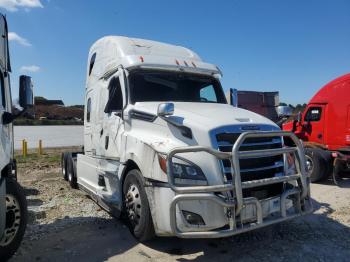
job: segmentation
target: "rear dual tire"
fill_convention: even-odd
[[[64,179],[64,180],[68,181],[67,172],[67,154],[69,153],[65,152],[61,154],[61,172]]]
[[[76,162],[73,158],[71,154],[70,153],[67,159],[67,173],[68,181],[71,187],[71,188],[76,189],[78,188],[77,180],[76,167]]]
[[[75,189],[78,187],[77,181],[76,166],[76,162],[73,158],[72,153],[64,152],[66,153],[62,153],[61,158],[61,169],[62,175],[65,180],[69,182],[70,186]]]

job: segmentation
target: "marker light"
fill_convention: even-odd
[[[141,56],[139,57],[141,62],[143,63],[144,62],[144,58]]]

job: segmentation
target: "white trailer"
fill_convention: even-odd
[[[309,179],[306,172],[303,146],[293,134],[281,131],[273,122],[252,112],[228,105],[220,83],[221,72],[216,66],[205,62],[194,52],[186,48],[153,41],[116,36],[108,36],[99,40],[91,47],[88,60],[85,93],[84,152],[67,152],[62,155],[62,173],[73,187],[78,187],[88,193],[103,207],[117,217],[123,213],[127,215],[131,231],[137,239],[143,241],[155,236],[176,236],[186,238],[212,238],[229,236],[283,221],[312,211],[309,189]],[[285,146],[284,137],[293,142]]]
[[[12,111],[12,106],[10,80],[10,75],[11,69],[8,42],[8,30],[6,18],[0,14],[0,35],[2,36],[0,40],[0,172],[0,261],[5,261],[13,255],[19,246],[23,237],[25,231],[27,219],[27,207],[25,195],[21,187],[17,182],[16,162],[14,158],[13,120],[22,113],[28,107],[33,105],[33,88],[31,78],[27,76],[20,76],[20,87],[19,102],[23,110],[15,115]]]

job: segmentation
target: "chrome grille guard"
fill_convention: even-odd
[[[257,221],[255,228],[264,226],[282,221],[293,217],[287,217],[285,202],[288,196],[295,195],[298,201],[295,204],[299,214],[292,216],[294,217],[307,212],[302,212],[300,202],[308,197],[309,193],[309,183],[306,170],[304,149],[302,144],[296,136],[292,132],[278,131],[254,131],[252,132],[245,132],[240,135],[234,144],[231,152],[222,152],[209,147],[197,146],[192,146],[176,148],[169,152],[167,158],[167,170],[168,182],[171,189],[177,194],[172,201],[170,209],[170,222],[173,232],[179,237],[189,238],[204,237],[220,237],[232,235],[250,230],[246,228],[236,229],[234,221],[230,223],[230,229],[218,231],[194,232],[181,232],[178,228],[176,221],[176,206],[179,201],[194,200],[207,200],[212,201],[224,207],[232,210],[236,217],[246,205],[251,204],[256,205]],[[173,158],[177,153],[206,152],[216,157],[221,160],[227,159],[231,161],[231,172],[234,176],[231,183],[226,183],[221,185],[201,186],[188,186],[184,187],[175,185],[173,173]],[[297,173],[293,175],[289,175],[242,182],[241,178],[239,160],[246,158],[254,158],[279,155],[289,153],[296,153],[295,163]],[[243,189],[291,181],[300,181],[297,188],[285,191],[281,196],[281,218],[267,222],[263,222],[262,215],[262,206],[258,199],[253,197],[243,198]],[[240,147],[247,138],[268,137],[277,137],[275,136],[288,137],[294,142],[295,146],[275,149],[266,149],[246,151],[239,151]],[[233,200],[226,200],[221,198],[211,193],[216,192],[226,192],[228,191],[234,192]],[[308,209],[307,213],[312,211]]]

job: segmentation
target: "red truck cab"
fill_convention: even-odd
[[[332,81],[320,89],[309,102],[303,113],[299,115],[297,120],[283,124],[283,130],[292,131],[305,143],[308,165],[311,173],[311,181],[315,182],[327,177],[331,170],[333,165],[333,161],[336,156],[341,155],[343,160],[346,160],[342,167],[349,168],[350,145],[350,74],[347,74]]]

